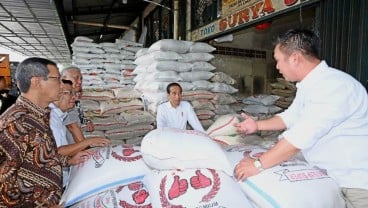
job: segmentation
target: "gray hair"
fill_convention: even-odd
[[[78,71],[80,74],[81,72],[80,68],[79,68],[75,66],[70,66],[68,67],[67,67],[63,69],[62,70],[61,72],[62,76],[66,76],[64,75],[69,72],[75,70],[73,71]]]
[[[41,77],[45,80],[49,79],[47,77],[49,73],[49,68],[48,70],[47,65],[53,65],[57,67],[56,63],[53,62],[47,59],[35,57],[31,58],[25,59],[24,61],[19,64],[16,70],[15,79],[16,77],[18,87],[20,91],[20,92],[24,93],[28,92],[29,89],[31,84],[31,78],[34,77]]]
[[[315,58],[320,59],[319,53],[320,49],[319,44],[319,38],[315,35],[313,31],[308,30],[304,29],[295,29],[287,31],[285,34],[279,36],[276,41],[275,45],[279,45],[279,49],[284,53],[290,56],[293,52],[298,51],[307,56]]]

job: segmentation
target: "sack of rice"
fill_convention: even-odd
[[[65,202],[65,206],[69,206],[88,197],[106,190],[117,185],[123,185],[128,184],[142,180],[143,176],[149,172],[150,170],[147,165],[143,162],[139,147],[130,145],[119,145],[117,146],[111,146],[95,148],[90,150],[91,154],[89,159],[83,163],[77,166],[73,166],[70,171],[69,182],[62,196],[61,201]]]
[[[201,132],[193,130],[185,130],[170,128],[160,128],[152,131],[147,134],[142,141],[141,148],[143,159],[150,167],[161,170],[176,169],[201,168],[208,168],[217,170],[221,170],[231,176],[233,174],[233,170],[230,166],[223,150],[219,144],[218,144],[205,134]]]
[[[217,171],[212,169],[186,169],[184,170],[172,170],[162,171],[154,170],[144,177],[143,182],[150,194],[152,207],[157,208],[170,208],[177,207],[200,208],[210,207],[245,208],[250,208],[252,207],[248,199],[242,192],[236,182],[229,176],[221,171]]]
[[[240,187],[252,202],[259,207],[266,208],[276,207],[285,208],[324,208],[328,207],[341,208],[345,207],[345,202],[341,196],[339,188],[336,182],[327,175],[325,171],[311,166],[304,161],[295,157],[289,160],[271,168],[267,169],[256,175],[248,178],[243,182],[239,182]],[[258,157],[267,150],[256,146],[237,145],[225,147],[226,153],[233,167],[244,157]]]

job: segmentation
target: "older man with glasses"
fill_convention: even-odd
[[[62,89],[61,94],[58,101],[50,103],[51,113],[50,125],[58,147],[58,153],[62,155],[68,156],[72,156],[81,151],[85,150],[91,146],[104,146],[111,143],[108,139],[102,138],[96,138],[86,139],[82,141],[70,144],[69,143],[66,137],[67,127],[63,123],[63,121],[67,115],[68,111],[74,108],[75,104],[76,97],[76,93],[73,89],[73,82],[69,80],[62,79]],[[69,168],[64,166],[63,177],[63,185],[65,188],[68,182],[69,174]]]
[[[58,205],[62,192],[62,170],[63,166],[75,165],[83,162],[87,154],[83,153],[79,153],[72,157],[63,156],[57,153],[57,147],[49,124],[50,114],[50,110],[47,106],[52,102],[58,100],[60,93],[60,75],[57,67],[55,63],[46,59],[38,58],[30,58],[23,61],[18,67],[16,73],[17,84],[21,93],[15,104],[10,107],[5,113],[0,116],[0,207],[62,207],[62,205]]]

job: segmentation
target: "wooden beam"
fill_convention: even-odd
[[[107,24],[105,25],[101,23],[88,22],[80,21],[73,21],[73,24],[77,24],[90,26],[103,27],[113,28],[125,30],[136,30],[136,28],[129,26],[119,25]]]

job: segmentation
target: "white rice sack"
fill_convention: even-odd
[[[236,103],[237,101],[232,95],[225,93],[215,93],[215,95],[213,99],[212,100],[212,101],[214,104],[223,105]]]
[[[114,96],[112,92],[110,91],[84,91],[82,95],[82,99],[84,99],[89,100],[87,99],[94,100],[99,100],[97,101],[106,100],[110,100],[114,98]]]
[[[148,53],[148,48],[142,48],[138,50],[135,54],[135,58],[137,58],[144,55]]]
[[[108,84],[110,84],[112,82],[119,83],[120,81],[121,76],[119,76],[120,74],[120,72],[116,74],[102,74],[101,77],[102,77],[104,82]]]
[[[235,126],[234,125],[240,122],[240,121],[237,115],[233,114],[229,114],[227,115],[223,115],[217,118],[213,124],[207,129],[206,133],[211,137],[221,136],[230,135],[234,135],[238,134]]]
[[[174,82],[183,81],[183,79],[179,76],[178,72],[174,71],[157,71],[159,72],[154,72],[149,75],[146,80],[148,81],[153,80],[151,81],[168,82]]]
[[[90,53],[99,54],[103,54],[106,52],[102,49],[97,47],[90,47],[89,50]]]
[[[200,120],[200,122],[202,125],[204,129],[206,129],[214,123],[215,122],[211,119],[203,119],[205,120]]]
[[[200,99],[196,100],[193,100],[191,103],[194,109],[199,110],[213,110],[215,109],[214,106],[209,100],[205,99]]]
[[[98,101],[90,100],[81,99],[80,102],[81,107],[82,105],[83,111],[96,111],[100,110],[100,105]]]
[[[142,96],[141,97],[144,102],[153,103],[161,104],[162,103],[167,101],[168,100],[167,96],[167,92],[161,92],[153,93],[147,92],[143,92]]]
[[[137,74],[136,75],[138,74],[150,72],[148,70],[148,66],[150,65],[139,65],[137,66],[136,67],[133,72],[133,74]]]
[[[232,134],[234,135],[220,135],[213,138],[216,141],[224,145],[232,145],[243,144],[245,143],[244,139],[241,135],[237,134]]]
[[[184,170],[172,170],[162,171],[154,170],[144,177],[143,181],[150,195],[152,206],[154,208],[172,208],[176,207],[199,208],[211,207],[224,208],[253,208],[247,198],[242,192],[237,184],[232,178],[221,171],[217,171],[212,169],[186,169]]]
[[[174,61],[154,61],[153,63],[148,66],[147,71],[151,72],[156,71],[169,71],[184,72],[189,71],[192,69],[192,65],[189,63],[185,63]]]
[[[196,100],[199,99],[211,99],[215,96],[214,95],[212,92],[205,90],[196,90],[192,91],[183,91],[182,96],[183,100],[190,101]]]
[[[194,42],[194,44],[190,47],[189,52],[197,53],[201,52],[206,53],[210,53],[216,50],[216,48],[207,43],[203,42]]]
[[[86,65],[90,64],[90,60],[86,58],[82,58],[74,59],[73,57],[73,64],[78,65]]]
[[[142,43],[138,43],[133,41],[122,39],[117,39],[116,38],[115,43],[121,47],[136,46],[142,47],[143,45]]]
[[[102,208],[100,207],[109,208],[126,207],[128,208],[151,207],[150,195],[148,191],[144,186],[142,182],[138,181],[139,182],[135,182],[125,185],[119,185],[97,194],[81,201],[77,203],[69,208]]]
[[[230,85],[224,83],[214,82],[213,84],[213,88],[211,90],[212,92],[223,93],[227,93],[232,94],[238,92],[238,89],[235,88]]]
[[[252,114],[274,114],[279,112],[283,110],[283,109],[277,106],[273,105],[267,106],[265,106],[261,104],[259,105],[246,105],[242,110],[245,112]]]
[[[89,38],[85,36],[77,36],[74,40],[73,44],[74,43],[79,42],[85,42],[89,43],[93,42],[93,39]]]
[[[93,118],[92,119],[92,123],[93,121],[95,131],[104,131],[108,130],[121,128],[126,126],[127,125],[127,121],[119,120],[113,117],[95,117]]]
[[[327,175],[325,171],[312,166],[301,160],[294,158],[272,168],[267,169],[256,175],[249,178],[243,182],[238,182],[244,192],[248,197],[257,207],[268,208],[280,207],[281,208],[312,208],[324,208],[328,207],[341,208],[345,207],[345,203],[343,199],[340,195],[340,191],[338,186],[334,180]],[[243,145],[232,146],[226,147],[227,154],[233,166],[233,167],[244,157],[260,157],[258,156],[267,150],[262,148]]]
[[[155,117],[151,114],[149,112],[138,110],[131,110],[133,111],[128,111],[124,112],[119,115],[119,119],[124,120],[122,121],[127,121],[127,126],[133,125],[136,124],[150,124],[154,123],[155,119]]]
[[[208,136],[201,132],[193,130],[185,130],[170,128],[160,128],[152,131],[147,134],[142,141],[141,150],[145,162],[153,168],[162,170],[175,169],[204,168],[209,168],[217,170],[221,170],[231,176],[233,174],[233,170],[230,165],[221,147]]]
[[[235,79],[234,79],[229,75],[223,72],[215,72],[214,76],[211,79],[212,82],[218,82],[227,84],[232,85],[236,83]]]
[[[192,71],[212,71],[217,68],[216,67],[209,63],[208,62],[200,61],[201,62],[196,62],[192,63],[191,68]]]
[[[196,116],[197,114],[198,119],[203,120],[212,118],[216,115],[215,114],[213,111],[209,110],[195,110]]]
[[[154,43],[150,46],[148,50],[149,52],[158,51],[173,51],[179,53],[187,53],[192,45],[193,45],[193,42],[191,41],[186,41],[170,39],[163,39]]]
[[[274,95],[270,95],[260,94],[262,95],[257,95],[249,96],[243,99],[242,102],[246,104],[254,104],[252,105],[259,104],[268,106],[270,105],[274,105],[274,104],[280,97],[281,96]]]
[[[216,115],[234,114],[237,112],[231,107],[233,106],[227,105],[217,105],[216,103],[215,108],[215,110],[214,111]]]
[[[197,81],[193,81],[192,83],[194,86],[193,85],[193,90],[211,90],[213,87],[212,83],[205,80],[195,80]]]
[[[65,206],[67,207],[88,197],[106,190],[117,185],[123,185],[128,184],[142,180],[143,176],[151,171],[144,162],[143,162],[139,147],[130,145],[121,145],[117,146],[111,146],[95,148],[90,150],[91,154],[90,158],[82,164],[73,167],[72,165],[69,178],[69,183],[62,196],[61,201],[65,202]]]
[[[134,99],[127,102],[123,102],[118,100],[102,101],[101,100],[100,105],[101,115],[108,115],[113,114],[120,113],[124,111],[130,110],[134,110],[143,109],[143,104],[140,100],[136,99]]]
[[[211,61],[214,57],[214,55],[207,53],[187,53],[185,54],[181,54],[181,59],[178,59],[179,62],[185,62],[190,63],[204,61],[204,62]]]
[[[143,55],[137,58],[134,62],[134,64],[139,65],[148,65],[155,61],[173,61],[177,60],[182,59],[182,55],[179,55],[178,53],[171,51],[155,51],[144,55]]]
[[[131,138],[145,135],[147,133],[153,129],[154,128],[153,125],[147,124],[133,124],[135,125],[130,125],[125,127],[121,127],[117,129],[109,130],[105,131],[105,136],[111,140],[115,140],[119,139],[122,140],[127,138]]]
[[[150,81],[164,82],[167,78],[169,82],[170,80],[171,79],[176,79],[180,78],[181,79],[176,72],[172,73],[174,72],[172,71],[168,73],[163,73],[161,76],[160,72],[155,71],[157,72],[142,73],[138,74],[134,79],[135,82],[152,82]],[[159,78],[163,80],[155,80],[155,78]]]
[[[179,74],[183,81],[191,82],[199,80],[206,80],[210,79],[213,75],[213,73],[212,72],[204,71],[194,71],[190,72],[180,72]]]
[[[120,49],[111,47],[103,47],[103,49],[106,53],[113,54],[111,53],[120,54]]]
[[[141,49],[143,48],[141,47],[137,46],[139,47],[134,46],[130,46],[128,47],[123,48],[128,51],[133,52],[135,54]]]
[[[125,88],[120,88],[112,89],[112,91],[115,97],[120,99],[121,98],[140,98],[141,94],[141,93],[138,92],[138,91],[128,87],[123,87]]]

